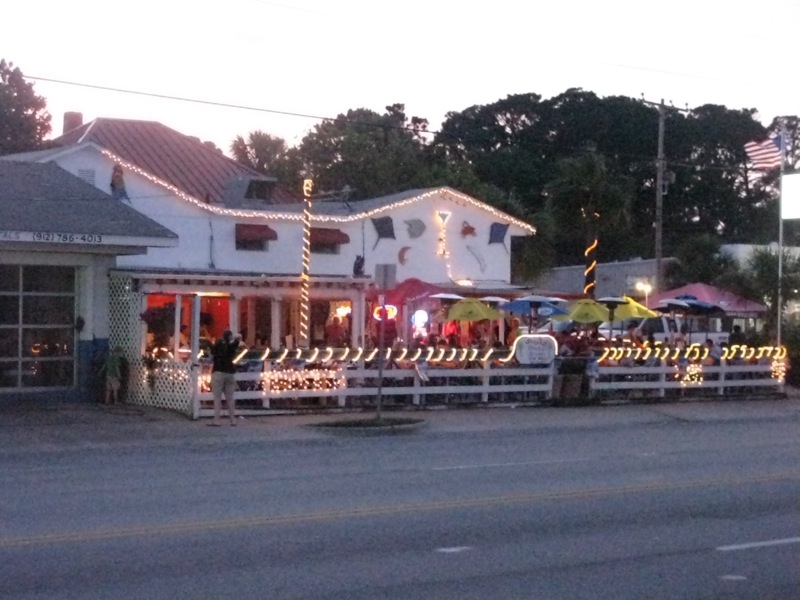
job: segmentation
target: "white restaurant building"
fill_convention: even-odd
[[[191,350],[196,350],[204,338],[212,339],[228,328],[242,331],[249,345],[286,346],[297,342],[303,238],[302,203],[299,194],[289,193],[273,180],[248,169],[198,141],[154,122],[100,119],[84,124],[77,122],[47,150],[1,158],[24,162],[53,163],[102,190],[108,190],[120,206],[132,209],[177,235],[177,244],[151,244],[146,253],[120,256],[96,277],[107,277],[109,305],[109,344],[122,346],[134,372],[148,346],[166,345],[177,354],[184,328]],[[312,207],[310,275],[311,345],[323,343],[325,323],[338,311],[350,313],[350,344],[363,347],[369,320],[367,298],[377,265],[395,265],[397,282],[412,278],[478,295],[490,291],[517,291],[511,284],[511,237],[534,234],[534,227],[456,190],[444,187],[409,191],[371,200],[315,202]],[[188,393],[183,379],[160,390],[165,398],[180,397]],[[163,406],[175,406],[167,399]]]

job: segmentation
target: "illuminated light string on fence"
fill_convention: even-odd
[[[651,356],[656,359],[676,361],[682,359],[690,361],[702,361],[707,359],[709,355],[709,348],[700,344],[693,344],[685,348],[671,348],[667,346],[643,347],[622,346],[608,347],[604,348],[599,358],[599,362],[616,361],[627,359],[647,361]],[[747,361],[768,359],[782,361],[786,358],[787,350],[786,346],[764,346],[758,347],[742,345],[735,345],[722,348],[720,359],[725,361],[737,359]]]
[[[431,347],[412,350],[407,347],[386,348],[386,360],[404,360],[412,363],[423,362],[435,363],[440,362],[488,361],[493,358],[501,363],[509,363],[514,357],[516,348],[504,349],[489,348],[479,357],[481,350],[475,348],[469,349],[438,348]],[[637,361],[645,361],[652,357],[659,360],[677,361],[683,359],[690,361],[702,361],[708,358],[710,350],[704,345],[695,343],[685,348],[674,348],[663,345],[638,347],[628,346],[605,347],[597,359],[600,363],[630,359]],[[310,362],[346,362],[373,361],[379,352],[376,348],[365,352],[365,348],[339,348],[327,347],[291,351],[285,348],[279,350],[265,349],[258,360],[271,360],[278,364],[283,363],[292,353],[292,359]],[[784,346],[760,346],[735,345],[722,348],[720,359],[724,361],[740,359],[746,362],[757,360],[785,361],[788,349]],[[156,359],[154,365],[158,367],[173,364],[171,359]],[[239,363],[246,351],[237,356],[234,362]]]
[[[343,224],[356,222],[423,201],[433,196],[448,196],[457,203],[462,203],[485,211],[497,218],[535,234],[537,230],[534,226],[511,216],[471,197],[446,187],[439,187],[417,195],[372,209],[345,215],[312,215],[311,220],[315,222]],[[258,210],[232,209],[210,204],[182,191],[174,185],[144,170],[114,153],[102,148],[100,153],[128,171],[136,174],[176,196],[182,200],[208,212],[231,217],[270,221],[275,220],[302,222],[306,216],[292,212]],[[139,196],[134,196],[134,200]]]

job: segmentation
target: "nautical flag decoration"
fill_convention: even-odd
[[[376,248],[381,239],[396,239],[394,230],[392,217],[388,216],[385,217],[371,218],[377,234],[377,238],[373,250]]]
[[[502,244],[504,248],[508,253],[508,248],[506,247],[504,242],[506,234],[509,228],[509,224],[496,222],[491,224],[490,228],[489,239],[489,244],[498,243]]]
[[[419,238],[423,234],[426,229],[425,223],[420,219],[411,219],[405,221],[407,228],[409,237],[413,239]]]
[[[779,134],[760,142],[750,142],[745,144],[744,148],[750,161],[755,169],[768,170],[781,167],[783,156],[783,136]]]

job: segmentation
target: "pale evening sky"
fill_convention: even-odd
[[[800,113],[800,80],[796,73],[796,49],[790,36],[792,24],[800,22],[800,3],[795,0],[674,0],[668,3],[639,0],[510,1],[410,0],[389,3],[376,0],[142,0],[120,4],[93,0],[12,0],[3,9],[0,57],[14,62],[28,76],[325,117],[363,107],[382,113],[386,105],[404,102],[407,114],[428,118],[432,130],[438,129],[447,112],[494,102],[510,94],[536,92],[547,98],[576,86],[603,96],[620,95],[670,101],[680,107],[716,103],[732,108],[756,108],[765,125],[775,116]],[[89,89],[37,80],[35,90],[47,99],[55,136],[61,133],[63,112],[82,111],[85,121],[101,116],[159,121],[186,134],[212,141],[227,152],[232,138],[260,128],[295,145],[319,120]]]

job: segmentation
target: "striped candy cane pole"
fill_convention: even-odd
[[[304,200],[303,215],[303,240],[301,286],[300,291],[300,318],[299,331],[300,335],[299,346],[303,348],[308,348],[310,344],[309,326],[310,316],[310,299],[309,295],[310,281],[310,256],[311,216],[313,181],[306,178],[303,183],[303,196]]]

